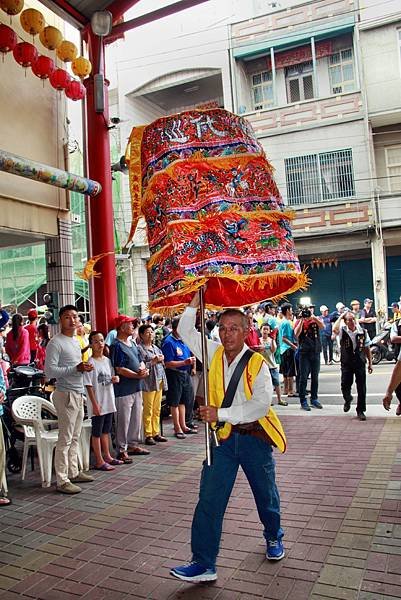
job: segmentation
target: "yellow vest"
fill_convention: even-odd
[[[224,383],[223,356],[224,350],[223,346],[219,346],[212,359],[209,371],[209,399],[210,405],[220,408],[225,394]],[[272,407],[270,407],[267,415],[258,420],[258,421],[270,438],[273,444],[283,453],[286,451],[286,437],[281,423]],[[258,374],[265,359],[261,354],[255,352],[250,359],[245,368],[242,377],[242,383],[247,400],[251,399],[255,379]],[[223,428],[218,430],[218,435],[219,439],[223,440],[228,438],[231,432],[232,425],[226,422]],[[238,385],[242,385],[240,380]]]

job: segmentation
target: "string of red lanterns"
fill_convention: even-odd
[[[24,30],[34,36],[38,34],[41,42],[45,47],[51,50],[56,50],[57,57],[65,63],[70,62],[73,73],[80,78],[80,81],[72,78],[70,74],[64,69],[56,67],[54,60],[45,55],[40,54],[34,45],[24,41],[18,42],[18,37],[12,27],[0,23],[0,51],[3,63],[6,54],[12,52],[14,60],[26,70],[29,66],[36,77],[44,80],[49,79],[50,83],[54,89],[65,92],[67,98],[75,101],[82,100],[86,94],[86,90],[81,81],[90,74],[92,67],[90,61],[83,57],[79,56],[76,47],[73,43],[63,39],[61,33],[56,27],[46,26],[43,16],[40,12],[34,9],[25,9],[20,16],[21,24]],[[0,0],[0,8],[11,16],[20,13],[24,3],[18,0]]]

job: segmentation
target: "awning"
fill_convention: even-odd
[[[249,42],[246,44],[233,47],[233,54],[234,58],[250,59],[265,54],[272,48],[279,50],[287,49],[307,43],[313,37],[318,40],[343,34],[352,31],[355,25],[355,16],[351,15],[319,24],[312,23],[308,25],[303,26],[301,30],[286,31],[287,35],[280,35],[276,32],[269,35],[264,40]],[[232,42],[235,43],[235,38]]]

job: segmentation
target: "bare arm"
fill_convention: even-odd
[[[131,379],[141,379],[147,376],[149,374],[148,373],[147,369],[141,369],[137,372],[131,370],[126,367],[115,367],[115,370],[116,374]]]
[[[340,331],[341,325],[341,324],[343,317],[344,316],[340,315],[333,325],[333,333],[336,335],[338,335]]]
[[[397,361],[395,366],[389,383],[387,389],[386,394],[382,400],[384,408],[389,411],[391,405],[392,397],[394,391],[398,386],[401,382],[401,361]]]
[[[371,351],[369,346],[364,347],[364,351],[368,361],[368,372],[371,373],[373,372],[372,365],[372,356]]]
[[[304,319],[301,317],[300,319],[296,321],[294,328],[294,335],[298,338],[302,331],[303,326],[304,322]],[[288,343],[288,340],[287,342],[283,336],[283,340],[285,340],[285,343]]]
[[[314,321],[318,326],[320,330],[324,329],[324,324],[322,320],[318,317],[316,316],[314,316],[312,317]]]
[[[295,350],[297,349],[297,345],[295,344],[287,338],[283,336],[282,341],[293,349]]]
[[[273,338],[269,338],[271,339],[271,350],[273,354],[276,352],[277,346],[276,342]]]
[[[184,366],[193,365],[195,362],[195,357],[191,357],[186,359],[181,360],[169,361],[165,363],[165,367],[168,368],[178,368]]]
[[[91,403],[94,416],[99,416],[100,414],[100,408],[96,399],[96,397],[92,386],[91,385],[87,385],[85,386],[86,388],[87,394]]]

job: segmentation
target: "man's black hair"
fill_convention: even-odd
[[[172,320],[172,328],[174,331],[177,330],[180,319],[180,317],[174,317]]]
[[[292,308],[292,306],[291,304],[287,302],[288,303],[283,303],[281,306],[281,311],[284,316],[286,316],[287,312]]]
[[[206,328],[209,333],[213,330],[216,324],[216,321],[212,319],[208,319],[205,324]]]
[[[221,322],[221,318],[225,316],[240,316],[242,320],[244,330],[248,328],[248,322],[249,316],[242,311],[242,310],[235,308],[228,308],[220,314],[219,320],[219,324]]]
[[[94,337],[99,334],[103,336],[104,338],[104,334],[100,331],[99,331],[93,330],[95,331],[91,331],[89,335],[89,344],[91,344]]]
[[[71,304],[67,305],[66,305],[60,308],[59,312],[59,316],[60,318],[63,314],[64,313],[68,311],[72,311],[78,312],[78,310],[76,306]]]

